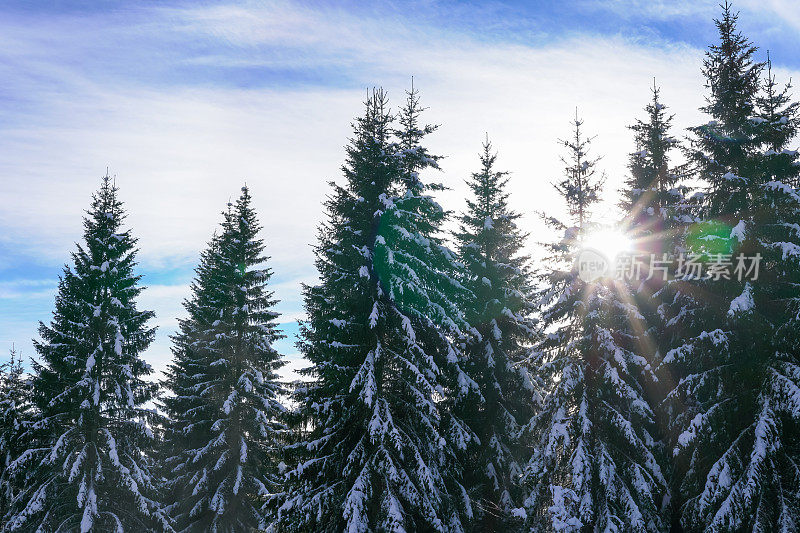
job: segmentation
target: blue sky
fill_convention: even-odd
[[[140,260],[146,286],[141,305],[156,310],[160,336],[145,356],[160,370],[169,359],[169,341],[198,255],[219,220],[219,212],[245,181],[251,187],[262,221],[287,332],[296,332],[295,320],[302,315],[300,283],[315,281],[311,249],[329,179],[337,179],[350,124],[368,87],[383,85],[398,102],[413,76],[429,109],[428,120],[442,125],[431,141],[434,150],[446,156],[439,179],[452,189],[439,199],[445,207],[457,211],[463,207],[463,179],[475,168],[480,142],[487,131],[500,153],[499,164],[512,172],[512,202],[534,234],[540,231],[533,212],[556,204],[549,184],[559,173],[557,138],[566,134],[576,105],[596,139],[595,148],[608,175],[606,216],[613,216],[614,189],[624,180],[626,153],[632,150],[627,124],[640,114],[655,75],[680,129],[704,119],[696,109],[704,102],[700,64],[704,47],[714,40],[717,2],[614,0],[607,2],[573,1],[505,2],[338,2],[0,2],[0,263],[0,360],[13,343],[29,357],[38,321],[49,319],[58,274],[81,234],[81,215],[106,168],[116,176],[134,233],[140,238]],[[787,0],[742,1],[734,4],[741,13],[740,28],[763,50],[769,49],[781,80],[800,73],[800,12]],[[295,352],[290,338],[279,347],[287,355]]]

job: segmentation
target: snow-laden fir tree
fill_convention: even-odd
[[[19,492],[24,481],[19,475],[16,479],[12,478],[9,466],[24,451],[28,436],[26,434],[33,416],[33,410],[31,402],[29,379],[25,376],[22,358],[12,346],[8,363],[0,364],[0,522],[6,514],[15,496]]]
[[[661,102],[659,89],[654,83],[651,102],[645,106],[646,120],[637,120],[630,128],[634,133],[635,151],[629,155],[629,175],[621,192],[622,199],[619,205],[625,215],[620,228],[632,242],[632,253],[640,256],[644,263],[645,271],[640,284],[634,284],[634,298],[647,320],[648,334],[655,343],[652,348],[660,351],[666,313],[663,308],[664,300],[668,299],[670,275],[656,269],[660,267],[673,267],[666,261],[675,261],[675,255],[681,253],[685,234],[690,224],[695,222],[696,200],[689,197],[690,189],[683,182],[687,174],[686,164],[672,165],[672,154],[680,147],[678,141],[670,135],[674,115],[667,115],[667,107]],[[652,277],[647,269],[651,261],[662,261],[653,265]],[[660,354],[654,354],[655,358],[660,359]]]
[[[622,199],[619,205],[625,215],[622,229],[635,244],[637,251],[658,254],[675,252],[670,246],[686,225],[694,221],[687,198],[689,189],[682,181],[687,171],[685,165],[673,165],[671,154],[679,148],[679,143],[670,133],[674,116],[667,113],[667,108],[660,99],[660,90],[654,83],[651,100],[645,107],[646,120],[637,119],[629,128],[633,131],[636,150],[630,154],[628,169],[630,173],[621,192]]]
[[[583,121],[579,119],[578,112],[576,107],[575,118],[571,123],[573,127],[573,138],[559,140],[559,144],[565,147],[568,155],[560,158],[564,168],[564,174],[562,179],[553,185],[564,199],[570,218],[574,220],[577,225],[572,227],[582,231],[588,227],[591,219],[593,206],[600,200],[600,194],[605,181],[605,174],[598,175],[597,164],[600,158],[593,158],[589,156],[588,151],[594,137],[586,137],[582,131]],[[562,226],[556,220],[550,220],[551,227],[559,230]]]
[[[180,321],[180,330],[174,337],[174,360],[168,369],[165,387],[172,393],[162,401],[170,420],[165,433],[165,473],[169,498],[169,510],[176,530],[198,532],[234,532],[264,529],[268,526],[266,503],[277,490],[279,453],[283,427],[279,420],[284,410],[278,399],[282,391],[276,371],[284,363],[272,345],[281,335],[276,328],[273,293],[267,288],[272,272],[265,267],[264,242],[258,236],[260,228],[248,189],[243,187],[241,196],[225,213],[220,232],[213,237],[197,268],[191,297],[184,303],[189,316]]]
[[[140,276],[135,274],[136,239],[122,227],[125,215],[114,184],[106,175],[84,220],[84,241],[72,255],[73,265],[63,268],[51,325],[40,324],[40,340],[34,342],[39,358],[33,365],[32,394],[39,414],[31,430],[38,436],[8,469],[25,478],[24,490],[16,497],[5,527],[12,531],[139,531],[169,528],[160,504],[151,499],[157,485],[149,455],[154,439],[150,427],[158,417],[146,404],[155,398],[159,385],[147,379],[153,370],[139,355],[152,342],[155,330],[147,325],[154,312],[137,309],[136,300],[141,291]]]
[[[722,263],[729,276],[706,272],[700,280],[684,279],[671,311],[676,333],[673,347],[663,361],[678,383],[664,404],[670,418],[680,500],[680,520],[685,529],[709,531],[797,531],[800,514],[800,473],[797,443],[800,414],[800,339],[798,329],[800,294],[800,236],[797,224],[800,214],[800,197],[794,187],[799,171],[796,151],[788,150],[786,145],[798,132],[798,109],[785,90],[778,87],[770,73],[762,84],[763,64],[754,61],[755,47],[736,29],[737,17],[727,3],[717,24],[721,42],[710,47],[703,66],[709,92],[704,110],[711,118],[708,123],[691,129],[694,135],[689,154],[706,189],[700,212],[702,219],[687,236],[686,246],[709,266]],[[754,257],[761,256],[757,280]]]
[[[679,143],[670,133],[673,119],[660,99],[660,90],[654,83],[651,100],[645,107],[646,120],[637,119],[630,128],[634,134],[635,151],[629,155],[629,175],[622,190],[620,207],[625,215],[620,229],[632,242],[630,253],[642,264],[639,280],[631,280],[631,295],[645,319],[647,342],[640,347],[655,365],[660,361],[671,340],[665,332],[669,331],[668,312],[669,303],[675,297],[671,280],[677,256],[683,252],[684,238],[689,225],[697,221],[695,214],[697,204],[684,180],[687,174],[686,164],[672,165],[672,154],[681,148]],[[656,402],[671,389],[670,376],[665,374],[652,399]]]
[[[297,391],[298,419],[309,429],[303,440],[286,448],[290,464],[285,500],[280,510],[280,527],[285,530],[338,532],[395,531],[457,531],[462,530],[454,499],[461,501],[462,495],[448,493],[448,440],[441,434],[442,418],[440,403],[445,391],[438,378],[443,372],[437,360],[443,339],[428,328],[457,325],[460,320],[446,296],[457,283],[418,256],[419,252],[441,253],[439,242],[419,229],[404,226],[413,210],[435,209],[431,202],[417,198],[420,188],[406,184],[404,168],[436,162],[421,150],[403,149],[393,138],[393,121],[384,91],[376,90],[367,98],[365,114],[356,120],[343,171],[346,182],[342,187],[332,183],[333,192],[326,203],[327,219],[321,228],[315,254],[321,283],[304,289],[308,321],[302,325],[300,349],[313,365],[303,372],[310,381]],[[390,214],[394,222],[381,228],[386,212],[403,208],[407,212]],[[418,163],[403,162],[418,157]]]
[[[458,531],[474,518],[473,506],[462,481],[464,472],[472,467],[459,452],[465,452],[469,444],[477,441],[475,433],[464,422],[454,407],[455,403],[479,392],[477,383],[464,370],[463,342],[477,332],[468,325],[463,309],[468,303],[469,292],[460,282],[462,267],[455,253],[445,246],[442,229],[450,215],[435,200],[432,194],[445,189],[442,184],[423,180],[419,173],[428,168],[439,170],[438,161],[441,157],[430,154],[424,144],[425,136],[435,131],[436,126],[421,123],[421,114],[425,109],[420,104],[419,95],[413,84],[398,115],[399,127],[394,131],[397,141],[400,185],[397,196],[391,199],[381,217],[376,238],[373,267],[382,289],[399,312],[410,320],[413,338],[433,364],[430,380],[436,383],[435,397],[441,416],[440,433],[445,440],[439,444],[442,475],[449,496],[442,498],[442,514],[450,513],[447,530]]]
[[[629,176],[621,192],[622,198],[620,205],[625,215],[621,228],[632,242],[631,253],[637,261],[641,260],[641,270],[636,279],[628,282],[628,292],[643,317],[637,352],[648,360],[653,368],[657,368],[674,339],[671,335],[674,330],[669,311],[679,286],[672,279],[677,257],[683,252],[684,237],[690,225],[695,222],[696,200],[689,197],[689,188],[682,182],[687,173],[686,165],[673,165],[672,154],[680,148],[678,141],[669,134],[673,119],[660,99],[660,91],[654,82],[651,101],[645,106],[646,120],[637,120],[630,128],[634,133],[635,150],[629,157]],[[672,374],[662,371],[648,376],[653,380],[645,386],[645,396],[651,406],[657,407],[675,385]],[[669,474],[671,465],[669,452],[666,448],[668,426],[660,410],[656,409],[658,423],[653,436],[659,441],[658,454],[665,473]],[[667,515],[673,509],[667,506]]]
[[[661,531],[665,529],[661,508],[666,489],[666,481],[657,459],[657,445],[652,435],[655,422],[653,410],[648,404],[644,388],[650,379],[650,363],[638,353],[641,342],[642,318],[629,296],[626,284],[602,278],[590,283],[582,281],[574,265],[576,253],[593,227],[588,216],[594,203],[599,200],[600,181],[591,177],[596,161],[587,155],[589,143],[580,132],[581,120],[573,123],[576,130],[575,142],[567,144],[571,152],[564,180],[558,187],[565,199],[573,226],[569,227],[553,217],[545,218],[551,227],[564,233],[563,240],[545,245],[552,258],[542,276],[541,300],[544,340],[535,347],[531,360],[545,395],[540,407],[523,431],[533,448],[533,455],[526,468],[528,526],[533,531],[579,531],[583,530],[632,532]]]
[[[507,531],[520,524],[519,515],[523,516],[520,480],[528,452],[518,439],[521,426],[529,421],[533,413],[534,382],[524,361],[533,342],[537,340],[537,328],[532,316],[532,281],[528,258],[523,252],[526,236],[516,225],[520,215],[511,210],[508,204],[508,172],[495,170],[496,156],[487,137],[480,155],[480,169],[467,181],[473,195],[467,200],[467,209],[460,218],[460,226],[456,236],[460,260],[464,265],[464,283],[471,295],[466,307],[468,320],[477,333],[467,341],[464,370],[477,382],[479,389],[461,397],[455,410],[476,436],[465,454],[465,485],[473,503],[476,531]]]

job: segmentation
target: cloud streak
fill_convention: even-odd
[[[479,145],[486,131],[500,152],[499,166],[512,171],[511,201],[535,241],[543,237],[533,212],[557,202],[549,183],[560,175],[556,138],[569,134],[567,123],[577,105],[590,133],[599,133],[594,147],[609,175],[608,196],[625,178],[626,154],[634,149],[626,125],[642,112],[654,75],[663,87],[663,98],[676,114],[678,128],[699,122],[703,88],[699,70],[702,50],[683,41],[570,30],[500,16],[509,8],[494,5],[475,12],[440,4],[419,4],[406,13],[383,5],[370,12],[320,5],[273,2],[201,5],[185,4],[46,16],[27,12],[0,16],[0,139],[0,252],[0,315],[2,343],[24,343],[35,334],[35,320],[49,317],[53,296],[27,274],[34,264],[53,281],[82,232],[80,216],[107,165],[116,177],[129,213],[127,222],[139,239],[141,267],[151,288],[142,295],[142,308],[155,308],[161,330],[151,355],[161,369],[168,359],[168,335],[174,328],[195,262],[220,220],[219,212],[247,181],[261,219],[283,320],[301,317],[300,282],[315,280],[312,248],[329,180],[338,179],[351,119],[359,112],[366,87],[384,85],[397,105],[413,74],[429,111],[426,119],[443,126],[431,139],[433,151],[446,155],[439,179],[452,189],[439,199],[446,208],[460,211],[466,191],[463,181],[476,167]],[[23,315],[13,309],[30,294],[39,295]],[[636,2],[617,2],[612,13],[642,9]],[[477,14],[485,16],[487,32],[475,31]],[[422,14],[439,21],[454,13],[447,24],[424,23]],[[666,18],[691,16],[676,7]]]

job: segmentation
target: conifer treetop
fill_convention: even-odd
[[[732,9],[732,4],[727,1],[722,6],[722,16],[714,20],[719,36],[719,43],[710,45],[703,61],[703,71],[710,94],[706,97],[707,105],[700,109],[716,120],[729,139],[735,142],[738,136],[746,136],[747,132],[740,130],[752,115],[755,108],[755,102],[751,97],[759,88],[759,76],[764,64],[754,60],[753,56],[758,48],[737,29],[738,15]]]
[[[271,344],[284,336],[277,331],[274,294],[266,288],[272,271],[265,267],[264,242],[258,236],[260,227],[248,188],[244,185],[240,197],[222,213],[221,231],[215,234],[202,254],[192,286],[192,295],[185,303],[189,317],[180,321],[180,332],[173,337],[175,360],[168,370],[165,385],[173,394],[162,401],[171,419],[165,434],[165,476],[172,503],[169,510],[176,527],[181,530],[197,529],[227,532],[267,528],[269,512],[266,506],[278,488],[278,457],[284,429],[281,420],[284,410],[278,398],[284,391],[276,372],[284,363]]]
[[[572,218],[574,225],[583,230],[590,219],[592,206],[598,202],[600,197],[600,192],[605,181],[605,173],[597,174],[596,166],[600,158],[592,158],[589,154],[590,145],[595,137],[586,137],[581,130],[584,121],[579,118],[576,108],[575,117],[571,124],[573,128],[573,137],[569,139],[558,140],[560,144],[567,148],[568,155],[560,157],[564,167],[564,178],[560,181],[553,184],[556,190],[564,197],[569,214]]]
[[[155,329],[146,325],[155,313],[137,309],[135,300],[141,291],[140,276],[135,274],[135,239],[121,227],[125,214],[112,179],[105,175],[84,220],[84,240],[72,255],[73,264],[63,269],[51,325],[40,324],[40,340],[33,343],[41,359],[33,362],[32,397],[40,413],[33,427],[37,435],[38,446],[27,450],[8,467],[12,473],[30,476],[22,494],[15,500],[9,522],[9,529],[37,527],[44,529],[60,527],[77,530],[170,527],[159,503],[154,500],[156,485],[147,453],[155,440],[150,427],[161,418],[145,405],[157,395],[157,384],[146,379],[153,369],[138,355],[153,341]]]

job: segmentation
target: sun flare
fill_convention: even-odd
[[[583,242],[583,247],[593,249],[599,251],[609,258],[614,258],[620,254],[631,251],[634,246],[630,237],[619,231],[612,229],[601,229],[587,235]]]

